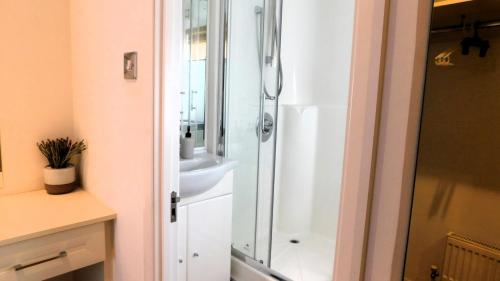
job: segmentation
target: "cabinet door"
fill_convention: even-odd
[[[183,206],[178,208],[177,212],[177,219],[178,227],[177,234],[178,232],[177,241],[177,252],[178,256],[177,277],[177,281],[187,281],[187,238],[187,225],[188,221],[187,214],[187,206]]]
[[[230,280],[231,241],[232,201],[232,194],[192,204],[188,206],[188,281],[223,281]]]

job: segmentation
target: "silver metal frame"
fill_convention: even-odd
[[[220,156],[226,156],[225,139],[225,96],[226,88],[225,90],[226,67],[225,69],[226,59],[225,55],[227,52],[227,47],[225,43],[227,35],[226,32],[226,28],[228,25],[228,10],[229,4],[228,0],[221,0],[221,9],[220,13],[221,17],[221,23],[219,27],[219,34],[222,34],[219,38],[220,42],[219,43],[219,54],[218,71],[219,75],[218,79],[217,106],[217,114],[216,149],[216,154]]]
[[[274,214],[275,184],[276,184],[276,162],[277,140],[277,132],[279,116],[279,98],[282,90],[283,82],[283,77],[281,55],[281,45],[282,29],[283,7],[283,0],[277,0],[276,1],[276,9],[278,9],[277,5],[279,1],[279,20],[275,18],[276,37],[276,46],[277,56],[279,68],[278,78],[276,82],[278,91],[276,96],[275,105],[275,110],[274,119],[275,124],[274,129],[274,136],[273,150],[275,154],[272,161],[272,173],[273,177],[272,181],[271,194],[271,204],[270,209],[271,213],[269,233],[268,250],[268,267],[271,271],[272,247],[273,236]]]

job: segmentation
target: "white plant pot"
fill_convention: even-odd
[[[43,173],[44,171],[44,181],[46,189],[49,194],[61,194],[68,193],[72,191],[76,188],[76,182],[75,184],[76,179],[75,166],[71,166],[66,168],[60,169],[54,169],[50,167],[45,167]]]

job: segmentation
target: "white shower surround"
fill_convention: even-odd
[[[318,119],[319,111],[317,106],[311,106],[289,105],[280,107],[280,113],[281,121],[278,130],[279,134],[278,138],[279,144],[277,154],[279,166],[276,175],[279,179],[279,192],[275,193],[278,197],[279,206],[274,210],[278,210],[277,228],[282,232],[298,236],[310,232],[312,224],[314,200],[314,189],[316,165],[316,155],[315,150],[318,131]]]
[[[275,193],[278,197],[275,201],[275,227],[276,231],[300,236],[315,233],[335,240],[339,207],[347,108],[349,89],[353,14],[354,4],[343,1],[333,1],[319,0],[309,1],[291,0],[284,2],[282,28],[282,56],[284,76],[284,87],[280,100],[278,124],[277,167]]]
[[[284,75],[284,88],[279,100],[278,126],[276,160],[276,175],[274,189],[274,205],[271,209],[273,171],[271,167],[274,153],[273,141],[275,136],[260,146],[260,165],[265,164],[265,168],[241,164],[234,173],[243,178],[234,198],[234,206],[239,206],[233,217],[234,228],[233,239],[234,246],[248,255],[252,255],[255,249],[256,259],[266,262],[268,258],[270,214],[273,214],[273,234],[308,238],[309,234],[320,236],[333,243],[336,238],[339,208],[350,72],[354,3],[342,1],[316,0],[312,1],[284,0],[282,31],[282,56]],[[254,143],[248,144],[248,140],[255,135],[255,114],[258,103],[255,93],[260,89],[254,78],[260,75],[254,38],[250,36],[243,40],[242,36],[255,34],[255,17],[253,8],[262,0],[243,2],[231,8],[229,71],[233,65],[247,64],[249,73],[230,76],[227,82],[233,112],[239,113],[230,117],[227,131],[232,147],[228,147],[232,154],[236,153],[242,158],[253,164],[257,149]],[[256,170],[259,169],[258,194],[254,191]],[[274,105],[267,103],[264,111],[274,112]],[[255,214],[254,199],[257,194],[258,203],[257,220]],[[333,246],[328,260],[333,259],[335,251]],[[255,228],[257,241],[253,242]]]
[[[320,266],[322,262],[331,262],[335,253],[335,244],[339,214],[349,90],[352,43],[354,4],[346,1],[334,1],[318,0],[310,1],[290,0],[284,2],[282,28],[282,55],[284,78],[284,86],[279,105],[277,141],[273,236],[271,267],[279,272],[296,280],[331,280],[333,274]],[[305,245],[288,243],[288,247],[281,241],[282,237],[295,238],[306,244],[313,237],[318,237],[315,241],[324,250],[315,254]],[[285,259],[280,253],[296,253]],[[317,261],[313,263],[306,263],[309,259]]]
[[[337,220],[339,207],[344,135],[346,109],[342,107],[310,105],[283,105],[279,107],[281,119],[278,124],[278,136],[276,178],[275,194],[277,198],[274,209],[277,211],[275,219],[275,230],[300,237],[313,233],[325,236],[335,241]]]

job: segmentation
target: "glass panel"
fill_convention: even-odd
[[[238,207],[233,208],[233,247],[248,256],[255,257],[256,220],[257,208],[259,146],[258,123],[261,110],[261,74],[260,67],[262,42],[259,30],[263,24],[259,21],[255,8],[263,6],[263,0],[243,1],[229,1],[227,2],[228,16],[228,28],[227,35],[225,91],[226,157],[240,161],[234,175],[233,205]]]
[[[195,147],[201,147],[205,146],[205,111],[206,87],[207,40],[208,6],[208,0],[184,0],[184,7],[185,14],[184,21],[184,76],[184,87],[185,91],[182,100],[181,123],[182,135],[186,132],[188,126],[190,126],[192,134],[195,139]]]
[[[261,70],[262,80],[262,97],[261,132],[261,138],[259,154],[259,167],[256,240],[256,259],[267,266],[271,266],[271,236],[273,213],[273,199],[275,179],[275,167],[278,115],[278,99],[280,88],[281,79],[280,72],[281,63],[280,56],[280,30],[281,26],[279,1],[273,0],[269,0],[264,2],[263,10],[260,6],[255,9],[257,20],[262,24],[259,38],[263,43],[261,54],[262,62],[259,66]]]
[[[270,268],[276,276],[280,275],[298,281],[331,280],[338,218],[350,73],[350,65],[354,4],[344,4],[340,7],[330,1],[282,1],[277,0],[255,1],[228,1],[228,39],[226,52],[225,103],[225,140],[226,156],[240,161],[235,173],[233,193],[233,248]],[[338,26],[339,30],[331,31]]]
[[[404,272],[405,280],[500,280],[499,270],[500,226],[500,160],[500,86],[498,79],[500,72],[500,7],[496,4],[478,1],[471,12],[466,4],[455,4],[453,10],[444,6],[434,7],[428,51],[426,80],[422,113],[411,216]],[[491,260],[496,266],[489,266]],[[461,23],[468,24],[462,28]]]

